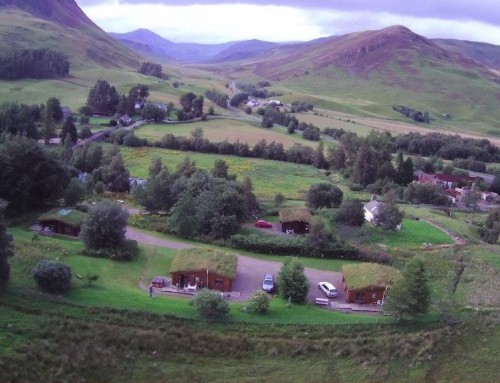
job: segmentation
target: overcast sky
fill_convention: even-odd
[[[326,36],[337,35],[371,29],[378,29],[397,24],[406,26],[417,33],[430,38],[455,38],[464,40],[479,41],[500,45],[500,5],[498,0],[422,0],[415,1],[395,0],[262,0],[229,2],[224,0],[202,0],[192,1],[170,0],[75,0],[89,17],[104,30],[110,32],[127,32],[140,28],[150,29],[165,38],[177,42],[218,43],[237,40],[258,39],[277,42],[290,41],[304,41]]]

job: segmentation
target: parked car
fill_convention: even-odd
[[[263,281],[262,288],[265,292],[270,293],[272,293],[275,289],[275,283],[274,278],[272,274],[265,274],[264,280]]]
[[[334,285],[328,282],[319,282],[318,286],[319,288],[326,296],[330,298],[337,297],[338,295],[338,291]]]
[[[255,227],[262,228],[271,228],[273,227],[272,223],[269,222],[264,220],[259,220],[255,223]]]

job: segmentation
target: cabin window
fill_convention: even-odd
[[[216,278],[215,280],[215,284],[218,286],[222,286],[224,283],[224,281],[220,278]]]

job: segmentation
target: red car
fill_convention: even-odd
[[[259,220],[255,223],[255,227],[262,228],[271,228],[273,227],[272,223],[268,222],[264,220]]]

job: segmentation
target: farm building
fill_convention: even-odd
[[[312,216],[310,210],[306,208],[284,208],[279,210],[279,216],[280,222],[282,226],[282,232],[301,234],[308,233]]]
[[[80,232],[81,225],[85,217],[84,212],[69,208],[57,208],[49,211],[38,218],[38,220],[43,227],[48,227],[54,233],[78,237]]]
[[[208,287],[209,289],[221,291],[231,291],[232,287],[232,282],[236,276],[237,260],[237,255],[208,249],[188,249],[180,251],[171,264],[172,284],[183,288],[188,286],[198,288],[203,288]]]
[[[383,302],[387,288],[395,281],[401,277],[400,271],[392,267],[373,263],[364,263],[360,264],[344,265],[342,268],[344,291],[346,292],[346,303],[376,303],[381,304]]]

